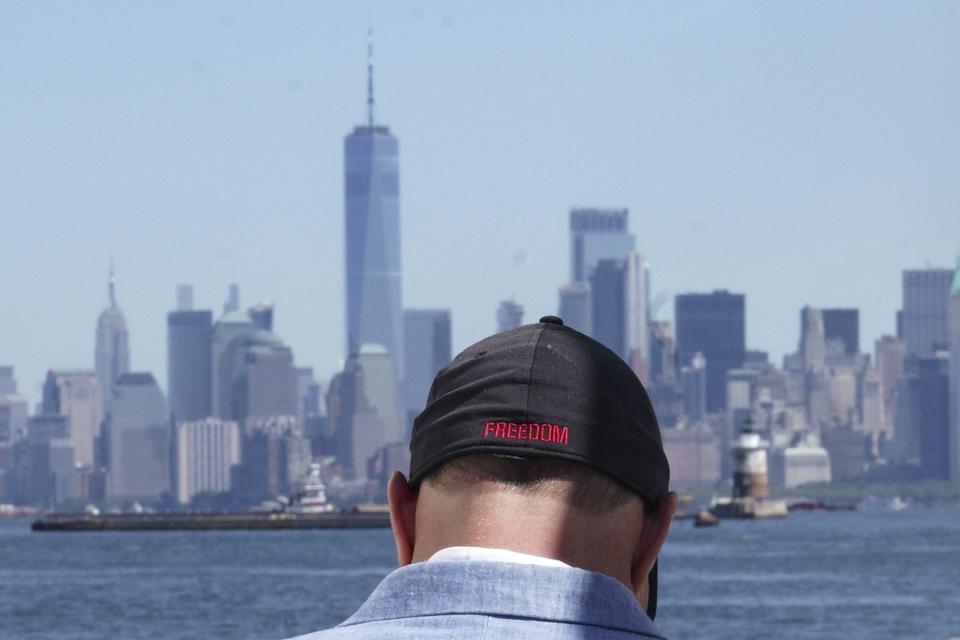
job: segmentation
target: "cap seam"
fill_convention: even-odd
[[[525,410],[527,423],[530,421],[530,410],[529,406],[530,394],[530,390],[533,378],[533,370],[536,360],[537,350],[544,334],[547,329],[546,327],[541,327],[534,346],[530,364],[528,371],[528,377],[526,387]]]

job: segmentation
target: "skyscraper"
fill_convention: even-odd
[[[844,346],[844,350],[847,355],[852,355],[859,352],[859,310],[855,308],[832,308],[822,310],[824,334],[826,340],[841,340]]]
[[[406,309],[404,313],[404,349],[405,357],[403,386],[407,424],[408,430],[414,416],[424,408],[430,387],[437,372],[451,361],[451,318],[449,309]]]
[[[824,371],[826,364],[826,341],[823,311],[809,307],[804,307],[801,311],[801,326],[800,353],[805,371]]]
[[[109,413],[110,393],[112,386],[130,367],[129,336],[124,316],[116,304],[114,271],[111,263],[108,288],[109,294],[109,306],[100,315],[97,323],[95,357],[95,368],[101,394],[104,414]],[[79,447],[77,453],[80,459]]]
[[[563,320],[565,325],[575,329],[587,335],[592,335],[592,306],[590,286],[587,282],[577,282],[573,281],[560,288],[558,294],[559,301],[558,308],[558,314]]]
[[[591,271],[590,284],[592,295],[592,337],[609,348],[623,358],[626,354],[625,335],[625,323],[626,263],[624,259],[600,259]]]
[[[257,329],[268,331],[273,331],[273,323],[274,307],[272,303],[266,302],[262,302],[252,307],[248,311],[248,315]]]
[[[628,209],[575,208],[570,211],[571,271],[571,281],[580,282],[590,281],[592,271],[602,259],[621,259],[634,249],[634,237],[627,229]]]
[[[897,381],[902,376],[904,369],[905,348],[901,340],[891,336],[882,336],[875,341],[875,352],[876,366],[879,377],[881,408],[881,419],[884,430],[888,433],[893,433],[893,426],[897,411]]]
[[[247,418],[262,418],[280,416],[299,417],[297,373],[291,349],[272,331],[256,328],[254,317],[264,326],[265,316],[262,307],[256,307],[246,314],[234,310],[220,319],[213,328],[212,361],[213,416],[228,420],[235,420],[245,429]],[[269,307],[269,324],[272,325],[272,307]]]
[[[234,311],[238,311],[240,307],[240,295],[239,286],[236,282],[229,285],[228,292],[228,296],[223,306],[223,314],[226,315]]]
[[[698,352],[691,359],[690,365],[681,368],[681,382],[683,393],[683,400],[684,412],[690,425],[702,422],[706,414],[706,363],[703,355]]]
[[[355,479],[368,479],[368,462],[384,447],[404,440],[404,422],[395,401],[396,391],[391,385],[391,377],[384,372],[393,368],[389,353],[384,349],[375,345],[368,345],[347,359],[343,371],[334,376],[331,381],[327,396],[328,416],[338,460],[343,464],[348,474]]]
[[[238,351],[249,337],[257,330],[248,315],[234,309],[221,317],[214,325],[211,352],[212,356],[211,367],[212,416],[227,419],[235,418],[234,396],[235,392],[234,385],[238,363]]]
[[[179,284],[176,289],[177,307],[177,311],[189,311],[193,310],[194,298],[192,285],[188,284]]]
[[[239,368],[234,371],[234,413],[232,417],[244,423],[247,419],[286,416],[295,418],[299,415],[297,373],[292,352],[273,332],[260,330],[251,335],[238,353]]]
[[[956,271],[951,283],[947,307],[947,341],[949,346],[960,345],[960,257],[958,257]]]
[[[201,311],[171,311],[167,316],[168,386],[170,411],[175,422],[199,420],[212,415],[211,363],[212,359],[212,314],[209,310]]]
[[[0,366],[0,396],[17,394],[17,388],[16,379],[14,373],[14,368],[11,366]]]
[[[193,496],[202,492],[226,492],[232,488],[232,471],[235,466],[240,464],[240,431],[236,422],[219,420],[214,418],[207,418],[202,420],[177,423],[175,435],[176,459],[176,471],[175,475],[177,496],[180,503],[189,503]]]
[[[917,367],[919,422],[918,426],[920,465],[924,477],[939,480],[950,480],[950,456],[949,383],[949,360],[942,352],[932,357],[918,359]]]
[[[663,378],[670,379],[674,377],[675,366],[675,352],[674,341],[669,323],[662,321],[655,321],[650,323],[650,341],[649,374],[651,379]]]
[[[356,127],[344,140],[345,192],[346,292],[346,353],[356,353],[364,344],[380,344],[391,354],[396,378],[400,379],[403,356],[398,155],[398,141],[387,126],[375,124],[374,113],[372,45],[368,61],[368,123]]]
[[[500,303],[496,314],[497,332],[503,332],[521,326],[523,318],[524,310],[523,306],[512,300],[505,300]]]
[[[725,408],[726,382],[726,371],[742,368],[745,356],[745,296],[720,290],[707,294],[683,294],[675,297],[676,349],[677,367],[688,366],[694,354],[700,351],[706,359],[707,395],[707,412],[715,412]]]
[[[17,385],[13,366],[0,366],[0,443],[7,441],[17,441],[26,435],[26,429],[29,403],[27,398],[17,393]]]
[[[67,416],[69,427],[69,437],[74,447],[77,465],[92,466],[96,461],[95,449],[97,441],[100,436],[103,417],[103,403],[101,399],[101,392],[96,374],[92,371],[60,370],[50,370],[47,376],[43,391],[42,414]]]
[[[960,481],[960,258],[958,258],[956,272],[951,285],[948,307],[949,373],[948,380],[949,384],[950,440],[950,479],[954,481]]]
[[[107,422],[110,461],[107,479],[107,495],[111,501],[156,499],[170,488],[170,438],[169,417],[165,398],[151,373],[127,372],[114,384],[111,414]]]
[[[955,271],[948,269],[922,269],[920,270],[905,270],[903,274],[902,331],[907,354],[922,357],[930,357],[936,349],[945,348],[947,341],[947,302]]]
[[[625,350],[625,359],[641,380],[648,380],[649,341],[649,265],[641,253],[631,251],[626,257],[624,286],[625,290],[624,298],[625,328],[624,342]]]

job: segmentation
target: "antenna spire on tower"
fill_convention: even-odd
[[[111,258],[109,268],[109,273],[108,288],[110,304],[110,308],[116,308],[115,289],[114,264],[113,258]]]
[[[368,113],[368,124],[372,130],[374,126],[374,98],[373,75],[373,54],[372,27],[368,31],[368,95],[367,99]]]

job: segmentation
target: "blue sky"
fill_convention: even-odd
[[[366,31],[375,29],[377,117],[400,137],[404,306],[452,308],[455,350],[493,331],[497,301],[512,296],[526,307],[528,321],[556,310],[556,290],[569,274],[567,217],[570,206],[627,206],[640,249],[649,257],[655,295],[726,288],[747,294],[747,344],[779,356],[796,347],[800,306],[859,306],[863,349],[893,328],[902,268],[953,265],[960,243],[960,4],[948,2],[661,3],[609,2],[362,3],[268,2],[0,2],[0,230],[4,301],[0,334],[0,363],[15,365],[21,389],[34,397],[48,367],[92,367],[96,317],[106,303],[106,272],[111,255],[116,262],[119,300],[131,327],[133,368],[152,371],[166,384],[165,313],[173,308],[176,283],[194,283],[198,306],[219,310],[230,282],[240,282],[243,303],[275,302],[277,332],[293,347],[298,362],[329,378],[343,354],[343,248],[342,137],[364,119]],[[669,302],[657,315],[671,318]]]

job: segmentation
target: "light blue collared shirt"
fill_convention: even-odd
[[[496,561],[443,561],[441,557],[434,561],[413,564],[396,570],[386,577],[354,615],[337,627],[302,636],[296,640],[412,640],[467,639],[530,640],[548,638],[560,640],[662,638],[629,589],[612,577],[571,567]]]

